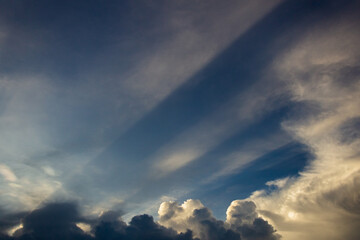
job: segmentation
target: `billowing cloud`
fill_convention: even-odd
[[[259,216],[256,210],[256,206],[254,202],[250,201],[241,200],[237,200],[232,202],[227,211],[227,217],[226,221],[230,226],[233,230],[240,232],[244,239],[275,240],[280,238],[281,236],[275,232],[274,228],[266,221]]]
[[[99,217],[89,216],[84,216],[76,204],[71,202],[57,203],[50,203],[42,206],[28,213],[20,213],[11,217],[7,216],[7,222],[0,220],[1,240],[7,239],[20,240],[30,239],[34,240],[51,239],[60,239],[103,240],[107,239],[142,240],[146,239],[151,240],[227,240],[275,240],[280,238],[271,225],[257,215],[255,203],[249,201],[239,202],[233,202],[227,213],[227,219],[225,222],[217,219],[213,216],[211,210],[207,208],[198,200],[191,199],[186,201],[181,205],[173,201],[163,202],[159,209],[159,223],[155,222],[153,217],[145,214],[134,216],[128,224],[121,219],[121,212],[117,211],[110,211],[102,213]],[[10,237],[7,233],[11,233]]]
[[[124,223],[120,218],[118,214],[114,212],[107,212],[96,218],[85,217],[81,216],[76,204],[72,203],[51,203],[29,213],[17,221],[12,223],[15,225],[21,223],[22,227],[15,231],[12,236],[8,236],[4,232],[0,235],[0,239],[25,240],[30,239],[34,240],[57,239],[102,240],[108,239],[141,240],[150,240],[154,239],[167,240],[190,240],[194,239],[190,230],[183,233],[178,233],[171,229],[162,226],[156,223],[152,217],[148,215],[140,215],[133,217],[129,224]],[[82,226],[92,226],[87,232],[80,228]]]
[[[266,221],[258,216],[255,204],[250,201],[240,202],[240,201],[232,203],[227,212],[227,218],[226,222],[216,219],[213,215],[210,209],[206,208],[199,200],[195,200],[189,199],[182,204],[172,201],[162,203],[159,209],[159,223],[165,226],[170,227],[180,232],[184,232],[188,229],[194,232],[195,236],[205,240],[236,239],[238,240],[243,239],[253,240],[257,239],[268,240],[280,239],[280,235],[276,234],[274,228]]]

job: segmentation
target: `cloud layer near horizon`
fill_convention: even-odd
[[[6,225],[1,222],[1,227],[0,240],[24,240],[31,239],[35,240],[50,239],[109,240],[113,239],[136,240],[210,240],[256,240],[260,239],[265,240],[274,240],[279,239],[279,235],[275,234],[274,228],[261,218],[257,216],[255,204],[249,201],[243,202],[242,206],[238,206],[237,211],[230,213],[232,219],[236,219],[235,221],[225,222],[215,219],[209,209],[203,206],[199,200],[188,200],[180,206],[175,202],[167,202],[162,204],[159,210],[160,221],[157,224],[152,217],[146,214],[142,215],[134,216],[128,224],[122,221],[119,212],[112,211],[103,213],[97,217],[85,217],[81,215],[75,203],[50,203],[40,208],[28,213],[24,213],[19,216],[13,216],[14,221]]]

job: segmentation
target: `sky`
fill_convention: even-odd
[[[70,1],[0,0],[0,240],[78,240],[301,240],[360,240],[360,37],[360,2],[355,0],[198,0],[192,1],[178,0]]]

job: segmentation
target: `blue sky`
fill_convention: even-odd
[[[205,211],[216,231],[232,231],[243,239],[359,239],[356,230],[360,223],[359,202],[359,109],[359,10],[359,1],[287,1],[283,0],[201,1],[0,1],[0,226],[10,215],[27,212],[29,217],[21,217],[12,224],[1,225],[0,230],[15,237],[34,231],[28,223],[34,212],[65,208],[64,212],[74,209],[65,204],[75,202],[82,218],[76,222],[81,230],[96,238],[94,220],[83,220],[97,216],[102,220],[109,211],[120,212],[122,221],[127,222],[139,214],[151,215],[159,228],[172,228],[175,232],[166,232],[168,237],[190,230],[195,238],[215,240],[196,219],[198,210]],[[258,223],[259,218],[276,231],[262,238],[249,236],[244,227],[256,228]],[[335,230],[324,233],[321,229],[325,226]],[[238,219],[245,211],[248,218]],[[151,220],[142,217],[139,222]]]

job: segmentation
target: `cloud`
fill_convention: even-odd
[[[273,224],[285,238],[290,240],[307,239],[359,239],[360,214],[359,210],[360,180],[360,140],[358,132],[358,127],[360,103],[360,79],[358,74],[360,54],[358,43],[360,39],[360,33],[357,26],[359,22],[358,14],[348,9],[323,22],[314,25],[306,31],[274,61],[273,69],[279,80],[283,83],[293,102],[303,103],[304,107],[291,115],[287,120],[282,123],[284,129],[296,140],[308,146],[314,158],[301,173],[299,177],[287,180],[281,179],[268,182],[268,185],[276,185],[278,188],[255,192],[249,199],[257,204],[259,213]]]
[[[119,234],[120,239],[139,239],[137,240],[144,239],[154,239],[175,240],[188,240],[192,239],[192,232],[188,231],[184,233],[177,234],[174,230],[165,228],[154,222],[153,217],[146,215],[140,215],[132,218],[132,219],[127,227],[121,230],[123,232]],[[102,222],[103,225],[98,226],[95,231],[96,236],[100,236],[105,227],[106,229],[106,223]],[[103,239],[101,236],[99,239]]]
[[[268,89],[262,82],[239,101],[235,101],[194,122],[189,128],[163,145],[156,147],[148,162],[126,161],[126,156],[119,155],[114,159],[125,159],[120,169],[99,159],[98,171],[107,174],[106,167],[112,168],[116,174],[109,174],[109,179],[95,191],[91,181],[76,182],[85,163],[96,155],[97,151],[91,152],[94,145],[98,150],[110,142],[124,130],[160,103],[191,76],[208,63],[232,41],[250,27],[276,5],[279,1],[242,1],[235,5],[210,4],[202,13],[204,1],[194,8],[189,6],[167,5],[161,11],[161,22],[151,34],[134,34],[129,38],[146,40],[134,41],[134,46],[141,48],[137,53],[121,54],[123,49],[110,46],[108,50],[99,54],[85,54],[81,51],[93,53],[92,48],[83,48],[75,54],[87,59],[98,59],[75,64],[80,58],[65,51],[79,46],[65,37],[55,44],[49,44],[58,36],[77,36],[81,45],[94,44],[89,36],[72,35],[75,31],[58,32],[56,25],[40,25],[49,21],[31,21],[33,16],[44,17],[36,12],[9,14],[21,18],[9,24],[9,31],[1,29],[0,48],[6,50],[0,59],[6,59],[4,69],[16,69],[17,73],[1,75],[0,85],[2,93],[0,113],[0,156],[4,163],[0,168],[0,173],[7,183],[0,186],[2,204],[9,210],[32,209],[46,198],[52,198],[54,193],[70,195],[61,183],[67,182],[76,197],[84,197],[85,205],[103,200],[109,204],[112,198],[120,202],[132,191],[138,192],[137,187],[125,189],[119,195],[117,175],[125,176],[124,186],[137,181],[140,175],[128,170],[128,164],[143,174],[148,166],[157,173],[173,173],[205,155],[238,131],[244,129],[266,110],[274,110],[269,106]],[[161,226],[148,215],[135,216],[127,225],[116,212],[108,212],[95,219],[82,217],[74,204],[49,204],[24,216],[1,213],[1,230],[22,225],[15,233],[14,239],[47,239],[57,237],[76,239],[113,238],[134,239],[145,238],[172,239],[190,239],[197,237],[204,239],[276,239],[275,226],[286,239],[359,239],[358,227],[360,222],[359,203],[360,176],[359,103],[359,43],[358,17],[350,16],[332,16],[320,25],[313,24],[310,30],[290,44],[275,61],[270,75],[280,80],[269,87],[290,96],[292,102],[304,103],[305,107],[281,125],[296,140],[308,146],[315,158],[297,178],[275,179],[266,183],[271,189],[257,191],[246,200],[233,202],[229,208],[226,222],[218,220],[200,201],[190,200],[181,205],[174,202],[163,203],[159,211]],[[245,144],[239,152],[235,151],[219,161],[225,163],[208,181],[230,173],[268,151],[286,143],[287,139],[276,141],[269,137],[270,145],[258,140],[249,143],[258,146],[251,149]],[[111,30],[111,39],[121,45],[118,38],[128,35]],[[44,78],[33,74],[43,68],[47,69]],[[95,178],[87,171],[83,171],[89,178],[100,182],[101,178]],[[23,69],[31,68],[29,78],[24,77]],[[31,16],[21,28],[22,16]],[[129,58],[130,67],[118,64]],[[63,65],[70,66],[70,74],[61,67]],[[149,181],[156,188],[165,191],[161,186]],[[150,194],[142,194],[139,199],[148,198]],[[123,29],[122,27],[111,25],[111,29]],[[142,28],[136,28],[136,33],[143,33]],[[134,182],[125,175],[134,175]],[[55,47],[60,41],[64,48]],[[244,108],[237,107],[242,100]],[[149,187],[149,193],[158,190]],[[112,193],[105,201],[103,196]],[[68,57],[62,59],[60,52]],[[54,75],[60,79],[47,78]],[[44,57],[44,53],[55,48]],[[87,152],[78,156],[76,152]],[[74,62],[63,61],[73,58]],[[144,53],[141,45],[146,45]],[[35,35],[33,29],[39,30]]]
[[[4,50],[1,55],[0,101],[0,156],[10,169],[16,169],[16,175],[19,179],[18,186],[25,189],[37,189],[33,191],[17,191],[7,188],[3,191],[12,194],[8,199],[1,198],[2,203],[12,205],[12,201],[16,202],[17,208],[24,204],[23,209],[31,209],[58,190],[60,185],[63,192],[70,191],[80,185],[83,191],[73,191],[74,195],[85,194],[84,198],[94,201],[87,186],[89,181],[77,182],[81,173],[88,176],[90,171],[83,166],[126,130],[160,103],[194,74],[204,67],[239,36],[244,33],[282,1],[274,0],[265,2],[247,0],[226,2],[211,1],[151,3],[126,1],[122,3],[113,2],[108,4],[60,2],[55,4],[44,1],[38,5],[27,2],[17,4],[9,3],[1,3],[4,13],[0,17],[0,49]],[[187,159],[191,161],[198,153],[191,153]],[[134,162],[129,160],[127,164],[132,166]],[[7,171],[7,179],[13,179]],[[95,18],[97,24],[90,24]],[[105,191],[105,183],[100,189]]]
[[[86,236],[81,229],[76,226],[77,222],[81,221],[78,210],[75,204],[71,203],[52,203],[40,208],[33,211],[23,218],[22,221],[23,228],[18,230],[14,234],[15,238],[33,239],[52,239],[55,237],[58,239],[86,239]]]
[[[240,235],[237,233],[225,227],[224,222],[215,219],[211,212],[208,208],[204,207],[202,203],[198,200],[189,199],[181,205],[174,201],[166,202],[162,203],[159,209],[159,223],[165,226],[173,228],[179,232],[183,232],[189,229],[194,232],[195,236],[203,240],[234,239],[240,239]]]
[[[245,223],[249,224],[250,223],[251,223],[256,219],[258,215],[255,210],[256,210],[256,205],[251,201],[233,201],[229,207],[227,211],[227,222],[234,226],[240,226]]]
[[[13,182],[17,180],[17,177],[16,176],[10,168],[3,164],[1,164],[0,167],[0,173],[4,178],[6,181]]]
[[[244,239],[275,240],[281,237],[269,223],[260,217],[257,212],[255,203],[251,201],[247,201],[237,200],[238,201],[233,201],[227,210],[227,217],[226,222],[230,224],[231,228],[241,233]]]
[[[97,240],[113,239],[136,240],[150,240],[154,239],[161,240],[190,240],[194,239],[190,230],[179,234],[173,230],[162,226],[156,223],[152,217],[148,215],[140,215],[133,217],[129,224],[124,223],[120,218],[119,214],[115,212],[106,212],[97,218],[81,216],[77,204],[67,202],[65,203],[50,203],[28,213],[26,215],[22,214],[22,218],[18,218],[10,224],[1,222],[0,231],[11,226],[16,226],[21,222],[22,227],[14,232],[12,236],[8,236],[3,232],[0,236],[1,240],[9,239],[16,240],[44,240],[48,239]],[[86,226],[87,231],[83,231],[79,226]]]
[[[11,230],[15,229],[21,224],[19,224],[21,220],[26,214],[26,212],[11,213],[7,213],[4,210],[0,209],[0,234],[5,234],[11,232]]]
[[[279,93],[277,89],[274,90],[274,83],[270,82],[266,77],[261,79],[253,79],[254,83],[245,86],[232,97],[224,103],[220,104],[216,109],[188,128],[163,146],[156,152],[150,158],[153,163],[153,169],[154,175],[158,177],[166,175],[182,168],[202,157],[208,152],[214,149],[223,142],[235,135],[245,131],[253,124],[257,123],[267,116],[270,112],[283,107],[286,103],[282,102],[277,99]],[[278,147],[290,139],[279,133],[277,136],[273,136],[271,143],[260,143],[262,139],[258,140],[258,145],[253,143],[241,150],[242,154],[246,149],[258,147],[254,151],[253,155],[260,155],[269,150],[271,144],[273,148]],[[233,169],[239,167],[233,165],[242,165],[237,161],[221,167],[225,169],[217,175],[225,175],[230,172],[226,168]],[[251,160],[257,159],[255,156],[250,156]],[[244,160],[243,163],[248,161]]]
[[[289,136],[282,132],[278,133],[273,133],[268,136],[261,135],[260,137],[253,139],[247,139],[245,143],[240,147],[233,151],[221,157],[219,161],[223,164],[212,174],[206,178],[204,182],[209,182],[214,181],[220,177],[237,173],[248,164],[266,154],[287,144],[292,140]]]
[[[274,186],[278,188],[282,188],[288,183],[289,179],[289,177],[285,177],[287,178],[279,179],[275,180],[266,182],[266,185],[269,186]]]
[[[198,200],[189,199],[180,205],[176,202],[172,201],[162,203],[159,209],[159,223],[165,226],[173,228],[179,232],[183,232],[189,229],[193,232],[195,236],[203,240],[238,239],[249,239],[247,240],[264,239],[274,240],[280,238],[280,236],[276,234],[274,228],[270,225],[266,221],[259,217],[256,211],[256,207],[254,203],[250,201],[243,202],[237,201],[232,203],[227,212],[227,218],[226,222],[216,219],[212,214],[211,210],[203,206],[203,204]]]
[[[137,107],[148,109],[152,108],[198,71],[211,61],[216,55],[220,53],[239,36],[247,31],[252,26],[281,2],[281,0],[272,0],[264,3],[259,7],[259,1],[252,1],[246,0],[241,2],[235,1],[231,1],[225,4],[217,1],[198,2],[189,4],[185,3],[168,3],[161,7],[167,11],[164,14],[167,23],[164,28],[172,33],[162,37],[161,45],[156,45],[150,53],[139,60],[139,64],[134,68],[128,78],[125,79],[121,86],[132,100],[135,99],[141,104]],[[224,28],[225,24],[228,28]]]
[[[84,216],[76,203],[70,202],[66,202],[48,203],[30,212],[6,216],[6,220],[0,220],[1,240],[9,239],[16,240],[76,239],[83,240],[109,240],[113,239],[134,240],[239,240],[274,240],[279,239],[279,235],[275,234],[274,228],[257,215],[255,203],[249,201],[243,202],[233,202],[227,213],[228,217],[226,222],[217,219],[213,216],[211,211],[207,208],[198,200],[189,199],[181,205],[172,201],[162,203],[159,209],[159,223],[155,222],[152,216],[145,214],[134,216],[127,225],[121,218],[121,212],[117,211],[108,211],[103,213],[99,216]],[[6,234],[11,232],[11,236]]]

